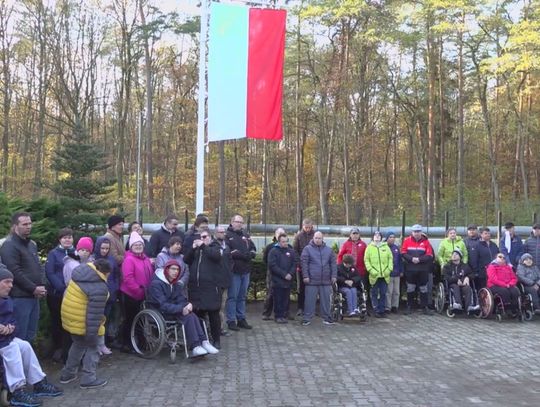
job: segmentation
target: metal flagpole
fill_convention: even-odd
[[[206,57],[207,43],[208,21],[208,0],[202,0],[201,9],[201,21],[200,42],[199,53],[200,51],[199,62],[199,83],[198,106],[198,125],[196,175],[196,214],[204,213],[204,176],[205,154],[205,128],[206,108],[205,110],[207,92],[206,79]]]
[[[141,195],[140,186],[140,175],[141,153],[141,143],[142,135],[143,119],[143,115],[141,111],[140,114],[139,121],[138,136],[137,159],[136,183],[136,213],[135,218],[138,223],[140,220],[140,200]]]

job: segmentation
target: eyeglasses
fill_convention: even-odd
[[[351,232],[351,234],[359,234],[359,232]]]
[[[209,237],[209,235],[201,235],[201,238],[204,239]]]
[[[170,265],[169,270],[178,271],[180,270],[180,268],[176,266],[171,266]]]
[[[506,258],[502,255],[497,255],[497,258],[503,259]]]

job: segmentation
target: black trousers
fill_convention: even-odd
[[[518,299],[520,295],[518,288],[514,286],[509,288],[497,286],[493,286],[489,288],[493,294],[499,295],[504,303],[506,304],[510,303],[510,307],[511,311],[516,312],[518,311]]]
[[[67,360],[67,356],[72,342],[70,334],[63,329],[61,319],[61,308],[63,297],[61,296],[56,296],[48,295],[46,299],[50,314],[50,331],[52,342],[52,350],[53,352],[59,349],[62,349],[62,357],[64,361]]]
[[[207,314],[210,326],[210,334],[214,342],[220,342],[221,326],[221,321],[220,317],[219,310],[212,310],[214,311],[197,309],[193,312],[200,318],[204,320]]]
[[[120,297],[121,301],[123,317],[122,330],[122,344],[125,346],[132,347],[131,340],[131,328],[134,318],[140,310],[142,301],[134,299],[122,292]]]
[[[290,297],[290,293],[291,289],[290,288],[276,287],[275,286],[271,289],[273,290],[274,304],[273,303],[274,309],[274,315],[276,319],[281,318],[287,318],[288,314]]]

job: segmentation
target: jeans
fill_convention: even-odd
[[[471,304],[471,287],[467,285],[461,286],[457,284],[450,284],[450,288],[452,291],[454,297],[454,301],[458,304],[463,306],[465,311],[469,311],[468,310]],[[463,297],[464,301],[461,301]]]
[[[16,327],[15,336],[23,340],[30,342],[34,340],[37,333],[40,310],[39,299],[22,297],[13,297],[14,311],[14,317],[17,323]]]
[[[274,315],[276,319],[281,318],[286,318],[288,313],[289,308],[290,294],[291,288],[277,287],[272,287],[273,299],[273,303]]]
[[[228,290],[226,310],[227,323],[234,322],[246,319],[246,301],[247,293],[250,281],[250,273],[242,274],[238,274],[234,273],[232,278],[231,285]]]
[[[357,300],[358,292],[356,287],[340,287],[339,290],[345,297],[347,302],[347,312],[350,314],[354,312],[354,310],[358,308]]]
[[[377,314],[383,314],[385,311],[386,298],[387,284],[384,278],[379,278],[376,282],[371,289],[371,295],[374,309]]]

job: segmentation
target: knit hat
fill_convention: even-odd
[[[455,253],[459,255],[461,260],[462,258],[463,260],[463,254],[461,250],[457,248],[453,250],[452,253],[453,254]]]
[[[384,240],[387,241],[390,237],[394,236],[395,238],[396,233],[393,231],[387,231],[384,236]]]
[[[136,232],[132,232],[129,237],[129,248],[130,248],[136,243],[142,243],[144,247],[144,241],[142,237]]]
[[[124,218],[122,216],[116,215],[112,215],[108,220],[107,222],[109,229],[120,223],[122,223],[124,222]]]
[[[360,231],[358,227],[353,227],[352,229],[351,227],[350,234],[355,233],[360,233]]]
[[[13,279],[13,275],[7,268],[4,264],[0,263],[0,281],[2,280],[9,279]]]
[[[478,229],[478,226],[476,224],[472,223],[467,226],[467,230],[474,230]]]
[[[169,283],[173,285],[180,279],[182,272],[182,268],[179,263],[176,260],[172,259],[165,264],[164,271],[164,275]],[[175,265],[179,267],[179,272],[177,276],[173,279],[171,279],[169,272],[169,268],[174,265]]]
[[[90,252],[91,254],[93,251],[93,242],[91,238],[89,237],[83,237],[79,239],[79,240],[76,247],[76,250],[79,251],[82,249],[84,249]]]
[[[521,256],[520,261],[522,263],[527,259],[529,259],[533,260],[533,259],[532,255],[528,253],[525,253]]]

